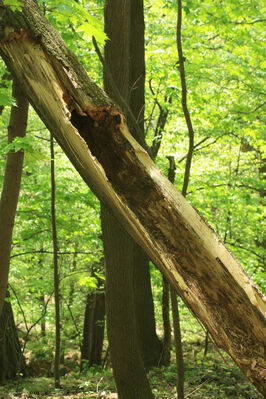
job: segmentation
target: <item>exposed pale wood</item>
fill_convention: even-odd
[[[36,111],[57,139],[61,146],[85,181],[102,201],[106,203],[125,228],[144,249],[149,256],[168,278],[174,286],[178,293],[206,327],[218,346],[226,350],[261,392],[265,392],[265,320],[266,300],[219,238],[200,215],[167,180],[142,148],[129,133],[123,116],[98,87],[91,82],[75,57],[71,55],[58,35],[38,12],[34,2],[30,0],[24,0],[25,8],[20,22],[26,30],[22,31],[16,27],[17,33],[12,32],[12,14],[2,16],[6,34],[0,41],[0,51],[7,64],[22,85]]]

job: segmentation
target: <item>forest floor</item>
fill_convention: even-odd
[[[202,351],[202,346],[195,342],[192,347],[184,347],[186,373],[185,384],[185,399],[263,399],[263,398],[240,371],[227,356],[212,349],[204,358]],[[97,368],[87,370],[86,374],[80,375],[78,371],[72,371],[61,378],[61,389],[55,389],[53,378],[44,376],[38,377],[24,378],[7,382],[0,386],[0,399],[106,399],[117,399],[114,380],[110,369],[104,370]],[[148,374],[151,386],[156,399],[172,399],[176,398],[175,387],[176,377],[174,358],[172,364],[168,367],[152,369]]]

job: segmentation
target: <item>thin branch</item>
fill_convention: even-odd
[[[27,332],[28,330],[28,326],[24,310],[23,309],[17,294],[14,288],[10,283],[9,281],[8,285],[13,293],[17,301],[18,305],[23,317],[24,322],[26,329]]]
[[[71,309],[71,306],[65,301],[66,304],[70,314],[72,320],[78,336],[81,337],[81,333],[80,332],[77,324]]]
[[[266,102],[263,103],[257,106],[254,110],[245,112],[243,111],[230,111],[234,114],[244,114],[246,115],[254,113],[259,109],[263,107],[266,103]]]
[[[185,118],[188,130],[189,136],[189,148],[187,156],[184,179],[182,190],[182,193],[185,197],[189,181],[192,159],[194,147],[194,131],[189,111],[187,105],[187,94],[186,79],[185,74],[184,61],[182,45],[181,33],[182,21],[182,0],[177,0],[178,9],[177,16],[177,25],[176,38],[179,60],[179,66],[181,83],[182,91],[182,105]]]
[[[150,156],[152,156],[150,149],[146,143],[142,132],[137,122],[135,117],[126,101],[125,100],[122,96],[114,81],[112,74],[110,70],[106,64],[98,46],[97,42],[94,36],[92,36],[92,41],[96,52],[101,63],[105,69],[106,74],[110,83],[115,94],[119,99],[120,103],[124,106],[124,110],[130,118],[135,128],[137,135],[138,142],[140,143],[143,148],[147,151]]]
[[[206,137],[204,138],[198,143],[194,146],[193,151],[193,152],[198,151],[202,150],[201,149],[206,147],[216,142],[219,139],[217,139],[211,143],[210,143],[203,147],[199,148],[198,148],[200,145],[201,144],[209,139],[211,137]],[[187,158],[188,154],[188,153],[185,155],[179,160],[176,162],[180,163]]]
[[[148,133],[150,128],[151,123],[155,109],[156,105],[156,99],[158,95],[160,86],[161,79],[160,79],[157,91],[156,97],[153,102],[153,106],[151,112],[149,116],[147,125],[145,133],[145,135],[146,137]],[[155,94],[152,87],[151,83],[152,79],[151,80],[150,78],[149,83],[150,90],[153,96],[155,97]]]
[[[190,396],[192,395],[201,388],[207,383],[208,383],[214,379],[210,378],[208,379],[207,379],[199,385],[193,390],[188,394],[185,397],[185,399],[192,397]]]
[[[26,241],[31,239],[31,238],[44,232],[50,231],[50,229],[44,229],[33,233],[27,237],[26,238],[22,238],[21,242],[22,241]],[[17,245],[19,245],[19,243],[15,243],[14,245],[13,243],[13,247]]]
[[[163,133],[167,120],[168,115],[169,113],[169,109],[167,108],[162,107],[157,99],[156,98],[156,102],[159,108],[160,112],[157,121],[156,127],[154,132],[154,136],[151,147],[151,151],[154,159],[156,157],[160,148],[161,143],[163,135]],[[167,103],[171,103],[171,97],[170,96]]]
[[[242,246],[241,244],[237,244],[232,242],[227,241],[227,245],[230,245],[236,248],[238,248],[242,250],[246,250],[245,251],[250,253],[254,255],[262,261],[264,262],[265,258],[257,253],[253,250],[246,248],[246,246],[244,245]]]
[[[222,187],[230,187],[234,186],[230,183],[220,183],[222,184],[204,186],[200,187],[197,188],[193,190],[188,193],[189,194],[193,193],[197,191],[201,191],[206,189]],[[245,188],[258,192],[259,194],[264,193],[265,190],[256,188],[256,187],[243,184],[235,184],[234,187],[241,188]]]
[[[37,251],[29,251],[12,255],[11,254],[10,259],[13,258],[20,256],[31,254],[40,253],[49,254],[53,254],[53,251],[35,250]],[[61,252],[58,251],[58,255],[73,255],[74,252],[69,251],[65,251]],[[80,251],[76,253],[79,254],[83,254],[87,255],[90,254],[94,254],[97,252],[93,251],[88,252],[84,251]]]
[[[257,19],[255,20],[246,22],[244,21],[239,22],[237,21],[232,21],[233,24],[242,25],[252,25],[258,23],[264,23],[266,20],[266,19]]]
[[[44,306],[44,309],[40,317],[26,330],[26,334],[24,340],[24,342],[22,350],[22,354],[24,354],[30,332],[40,321],[46,314],[47,312],[47,307],[49,302],[53,295],[53,291],[48,298]]]

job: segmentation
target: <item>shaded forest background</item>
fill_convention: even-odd
[[[187,198],[204,216],[234,254],[261,290],[265,290],[265,239],[263,235],[263,220],[265,185],[265,117],[263,110],[265,103],[264,79],[265,51],[262,45],[263,17],[263,2],[222,1],[220,6],[210,1],[199,3],[192,0],[183,3],[184,18],[182,32],[189,106],[195,132],[194,152]],[[11,101],[11,79],[1,61],[0,65],[1,85],[0,187],[2,182],[6,154],[10,149],[19,150],[24,149],[25,156],[21,190],[13,238],[8,302],[12,305],[16,327],[26,359],[29,373],[36,375],[53,374],[54,330],[53,248],[50,204],[51,200],[50,176],[51,170],[50,134],[31,108],[26,137],[17,139],[8,145],[7,138]],[[56,201],[56,216],[59,264],[61,328],[61,372],[78,379],[86,306],[95,295],[102,294],[104,285],[104,264],[99,202],[75,171],[57,144],[55,145]],[[174,1],[145,1],[146,100],[144,124],[146,139],[149,144],[158,143],[159,149],[156,162],[167,176],[170,156],[175,160],[175,185],[181,192],[188,147],[188,136],[182,108],[178,58],[176,46],[176,5]],[[92,33],[102,47],[104,43],[103,22],[103,1],[56,2],[48,1],[45,11],[46,16],[60,32],[70,48],[75,52],[97,83],[102,86],[102,66],[91,40]],[[229,360],[213,348],[211,358],[204,356],[205,332],[181,302],[180,307],[187,375],[198,386],[204,381],[224,379],[232,366]],[[162,276],[151,264],[152,285],[158,336],[163,337],[162,302]],[[97,385],[104,376],[111,386],[108,370],[108,345],[105,339],[101,362],[107,369],[84,367],[90,379],[91,393],[97,391]],[[255,398],[257,393],[236,375],[236,382],[239,378],[244,388],[223,397],[242,397],[239,392]],[[163,372],[170,387],[175,379],[174,366],[170,365]],[[213,395],[212,389],[225,389],[206,383]],[[194,368],[203,370],[198,379]],[[78,384],[86,388],[86,381],[82,380]],[[156,368],[150,376],[156,380]],[[228,386],[233,389],[234,385],[231,381]],[[96,18],[90,20],[88,13]]]

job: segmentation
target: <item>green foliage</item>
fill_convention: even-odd
[[[7,154],[8,152],[12,150],[15,152],[17,152],[21,150],[25,150],[30,152],[33,153],[34,151],[34,149],[32,145],[32,139],[29,137],[16,137],[13,141],[2,149],[1,148],[1,153],[3,154]]]
[[[187,198],[205,217],[233,252],[261,289],[265,288],[265,278],[263,272],[265,265],[265,242],[262,237],[262,230],[265,187],[262,170],[265,161],[264,124],[263,108],[265,107],[264,93],[265,67],[264,69],[265,51],[261,43],[263,39],[263,2],[254,0],[243,5],[240,1],[223,1],[223,7],[218,7],[216,3],[207,1],[198,6],[198,2],[192,0],[183,3],[183,15],[182,38],[188,94],[188,104],[195,132],[195,147]],[[188,135],[181,104],[181,92],[175,36],[176,22],[176,2],[169,1],[163,2],[146,2],[146,43],[147,71],[146,104],[147,122],[146,126],[147,140],[151,143],[159,112],[158,103],[169,110],[167,123],[164,129],[160,150],[156,162],[167,175],[168,163],[166,156],[173,155],[176,161],[176,185],[181,191],[183,180],[185,163],[188,146]]]
[[[7,106],[16,105],[16,102],[13,97],[8,94],[6,90],[0,88],[0,106]]]
[[[87,2],[80,2],[69,0],[65,0],[63,3],[57,0],[53,0],[46,3],[46,13],[48,18],[52,22],[57,24],[65,26],[67,24],[68,28],[75,32],[80,33],[86,41],[90,41],[93,35],[98,42],[103,44],[107,38],[106,34],[104,32],[103,23],[91,13],[95,11],[95,7],[91,7],[91,5]],[[53,13],[56,8],[57,12]]]
[[[21,9],[22,6],[21,1],[17,0],[3,0],[3,4],[9,6],[10,6],[11,10],[16,11],[14,10]]]
[[[188,104],[195,132],[195,147],[187,198],[204,216],[237,257],[248,273],[261,289],[265,289],[265,238],[263,234],[265,195],[265,117],[264,113],[265,50],[261,44],[263,37],[263,3],[259,0],[244,2],[237,0],[223,0],[221,4],[208,0],[201,2],[188,0],[183,2],[183,19],[182,36],[188,92]],[[15,289],[10,298],[22,341],[29,330],[26,352],[28,359],[51,360],[54,346],[54,320],[51,222],[50,217],[50,167],[49,134],[34,112],[30,111],[27,138],[13,140],[12,144],[7,143],[10,106],[15,104],[10,93],[10,83],[1,79],[0,103],[4,108],[1,118],[0,151],[0,170],[4,172],[6,152],[24,150],[25,156],[21,192],[16,220],[11,257],[11,271],[10,282]],[[109,370],[90,369],[84,378],[79,376],[78,361],[72,353],[78,353],[81,341],[86,297],[88,293],[98,288],[98,279],[104,282],[103,254],[98,202],[56,144],[55,151],[56,185],[56,206],[59,252],[61,309],[63,345],[69,363],[68,375],[63,383],[69,390],[68,380],[85,393],[92,395],[99,389],[106,392],[116,390]],[[145,1],[146,35],[146,96],[145,125],[147,142],[152,143],[160,109],[168,110],[168,116],[156,162],[166,176],[168,169],[167,155],[174,155],[177,167],[175,183],[178,190],[182,187],[188,143],[188,136],[181,103],[181,92],[175,35],[176,29],[176,1],[172,0]],[[180,304],[186,368],[186,394],[197,388],[192,398],[260,398],[256,392],[228,358],[225,363],[213,347],[207,358],[203,356],[204,333],[184,305]],[[71,50],[77,54],[93,79],[102,85],[102,67],[90,42],[93,34],[101,45],[106,39],[103,28],[103,1],[63,1],[38,2],[48,18],[61,33]],[[175,367],[173,363],[169,368],[150,371],[150,379],[156,398],[169,398],[175,394]],[[161,332],[161,274],[152,266],[152,281],[157,321]],[[51,379],[25,380],[25,389],[35,394],[52,395]],[[22,6],[18,0],[3,1],[15,8]],[[41,337],[41,320],[46,324],[46,337]],[[5,68],[0,61],[0,75],[4,74]],[[77,381],[69,375],[72,370]],[[4,173],[0,173],[1,187]]]

